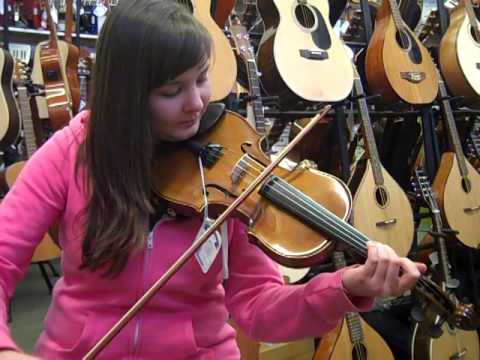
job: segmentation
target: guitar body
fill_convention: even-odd
[[[469,212],[463,210],[467,208],[474,208],[480,205],[480,175],[469,162],[465,162],[468,172],[468,176],[471,186],[470,192],[466,192],[462,185],[462,179],[455,154],[452,152],[445,152],[442,156],[439,168],[433,184],[433,190],[438,196],[439,205],[442,212],[442,216],[450,228],[460,232],[455,236],[465,245],[474,248],[478,248],[480,244],[480,209]]]
[[[371,326],[362,319],[360,319],[364,337],[364,342],[359,346],[363,349],[358,352],[351,342],[348,328],[345,320],[336,328],[324,336],[321,341],[315,355],[314,360],[360,360],[364,359],[375,360],[394,360],[394,357],[390,349],[384,340]]]
[[[235,4],[235,0],[220,0],[222,1],[217,1],[216,5],[215,14],[215,21],[220,28],[224,27],[231,12]]]
[[[470,23],[464,6],[460,6],[452,12],[450,19],[450,25],[441,41],[439,58],[442,72],[450,90],[456,96],[464,96],[468,98],[473,98],[477,100],[480,93],[480,44],[475,41],[470,30]]]
[[[388,245],[394,249],[399,256],[406,256],[411,248],[414,232],[414,228],[413,213],[408,199],[404,192],[386,170],[382,166],[382,172],[384,180],[383,188],[387,195],[386,201],[384,205],[379,201],[379,191],[375,183],[373,174],[372,165],[370,160],[366,160],[366,166],[360,181],[358,181],[362,170],[357,169],[350,183],[351,187],[355,193],[353,201],[353,226],[370,238],[374,240]],[[378,222],[388,221],[395,218],[395,221],[384,226],[377,226]]]
[[[342,41],[335,35],[329,22],[329,14],[328,1],[320,0],[307,0],[303,6],[296,1],[274,0],[276,11],[271,11],[272,6],[264,1],[258,1],[258,7],[267,28],[258,50],[258,66],[262,76],[262,84],[266,92],[272,95],[277,95],[289,101],[298,98],[316,102],[340,101],[349,95],[353,85],[353,72],[350,59]],[[272,14],[279,14],[280,21],[273,18]]]
[[[215,22],[210,14],[211,0],[189,0],[193,14],[206,28],[209,32],[213,41],[213,51],[209,76],[212,86],[212,94],[211,101],[214,102],[224,99],[234,89],[237,73],[237,69],[236,60],[232,49],[226,37],[223,32]],[[185,3],[185,1],[178,1],[181,3]]]
[[[38,262],[52,260],[52,259],[60,257],[61,251],[59,247],[55,243],[50,235],[47,232],[43,237],[41,241],[35,249],[31,262]],[[6,181],[9,188],[11,189],[26,163],[26,161],[20,161],[11,165],[6,169],[5,174]]]
[[[369,87],[372,93],[380,93],[384,101],[389,102],[396,101],[400,99],[411,104],[428,104],[434,100],[438,92],[438,78],[433,60],[427,50],[408,27],[403,27],[405,36],[409,39],[410,45],[406,51],[400,46],[397,40],[397,30],[388,1],[384,1],[378,12],[375,25],[375,29],[367,49],[366,60],[366,75]]]
[[[0,79],[1,83],[0,100],[0,148],[5,148],[14,143],[17,139],[20,133],[20,116],[13,90],[13,77],[15,65],[13,57],[6,50],[0,49]]]
[[[412,343],[412,360],[448,360],[453,359],[472,360],[476,360],[480,359],[479,337],[476,331],[466,331],[458,329],[452,329],[446,322],[442,327],[443,333],[440,337],[435,339],[430,337],[422,331],[417,323],[414,330],[414,337]],[[457,355],[463,354],[462,357]]]

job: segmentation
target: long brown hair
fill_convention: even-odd
[[[148,216],[153,211],[150,199],[151,185],[150,174],[154,142],[151,127],[151,116],[148,99],[152,90],[173,79],[210,56],[212,43],[208,32],[192,15],[186,7],[171,0],[122,0],[107,18],[98,40],[96,61],[93,73],[93,83],[89,106],[91,110],[86,139],[82,145],[77,160],[77,170],[81,164],[86,164],[89,199],[84,213],[85,229],[82,247],[83,255],[82,268],[96,270],[107,265],[106,275],[117,275],[124,267],[132,251],[143,246],[148,226]]]

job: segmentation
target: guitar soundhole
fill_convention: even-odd
[[[313,12],[308,6],[300,4],[296,6],[295,11],[295,15],[297,19],[301,26],[305,28],[310,29],[314,28],[316,22],[316,18]]]
[[[363,343],[355,343],[352,350],[352,359],[357,360],[363,360],[367,359],[367,350]]]
[[[470,193],[471,191],[471,183],[469,179],[467,178],[463,178],[461,183],[462,185],[462,189],[465,191],[463,192]]]
[[[385,188],[381,186],[378,186],[375,192],[375,199],[378,205],[382,208],[386,206],[388,202],[388,194]]]
[[[479,43],[480,39],[477,39],[477,37],[474,30],[473,26],[470,26],[470,31],[472,39],[476,42]]]
[[[193,12],[193,6],[190,0],[178,0],[179,3],[187,7],[192,14]]]
[[[410,38],[408,35],[407,31],[406,31],[402,29],[396,32],[396,40],[399,46],[404,50],[408,51],[411,47],[411,43]]]

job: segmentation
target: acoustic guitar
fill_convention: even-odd
[[[1,48],[0,49],[0,80],[1,84],[0,95],[0,148],[4,149],[16,142],[20,134],[20,119],[19,110],[15,98],[13,87],[13,82],[15,62],[11,54],[7,51]]]
[[[401,100],[414,105],[431,103],[436,97],[438,90],[438,79],[436,69],[432,59],[427,50],[403,20],[395,0],[385,0],[378,11],[375,24],[375,29],[367,49],[366,60],[366,76],[370,92],[381,94],[384,101],[389,102]]]
[[[224,99],[231,92],[234,87],[237,73],[237,69],[235,57],[227,38],[211,16],[210,12],[211,4],[211,0],[176,0],[180,3],[186,6],[191,11],[198,21],[202,23],[209,32],[213,40],[213,50],[211,65],[209,72],[209,76],[212,86],[212,94],[211,101],[218,101]]]
[[[315,355],[314,360],[360,360],[364,359],[377,360],[393,360],[394,357],[390,349],[382,337],[369,325],[362,319],[358,313],[350,312],[346,314],[345,318],[335,329],[328,333],[322,338]],[[333,257],[333,261],[337,269],[346,266],[345,259],[342,252],[334,252]]]
[[[479,102],[480,88],[480,24],[475,14],[471,0],[460,0],[460,4],[452,13],[450,17],[450,25],[447,30],[441,41],[439,58],[441,70],[450,91],[457,96],[464,96]]]
[[[26,160],[17,162],[11,165],[6,169],[5,176],[8,187],[11,188],[20,174],[28,159],[36,150],[40,141],[36,138],[31,109],[31,101],[29,88],[31,85],[30,77],[27,73],[26,66],[21,70],[21,76],[16,80],[21,118],[23,126],[23,130],[25,145],[25,156]],[[41,241],[36,248],[32,258],[32,262],[38,262],[51,260],[60,256],[61,251],[55,243],[50,235],[46,233]],[[54,227],[51,228],[53,232]]]
[[[381,164],[367,105],[360,77],[356,74],[354,82],[354,88],[358,103],[359,110],[362,122],[363,135],[367,158],[359,162],[348,185],[354,193],[353,206],[353,225],[363,233],[379,242],[389,245],[401,256],[406,256],[411,248],[414,236],[414,227],[413,214],[409,200],[401,188]]]
[[[322,0],[258,0],[257,5],[266,26],[266,30],[260,43],[257,56],[257,64],[262,75],[261,82],[266,92],[271,95],[279,96],[281,101],[285,106],[301,99],[316,102],[331,102],[343,100],[351,91],[353,83],[353,73],[350,59],[343,43],[334,32],[330,24],[328,1]]]
[[[433,190],[438,196],[439,206],[442,212],[443,219],[451,229],[458,231],[457,239],[465,245],[474,248],[479,248],[480,242],[480,227],[478,226],[480,222],[480,175],[470,163],[465,158],[457,129],[448,98],[448,94],[443,80],[439,80],[439,99],[441,102],[444,115],[444,122],[450,141],[451,149],[442,154],[440,165],[433,184]]]
[[[73,116],[74,112],[74,107],[68,83],[68,79],[72,76],[69,69],[73,69],[76,75],[78,59],[78,50],[66,42],[58,40],[57,31],[50,12],[50,6],[48,0],[45,3],[50,31],[50,36],[48,41],[39,43],[36,48],[32,78],[35,83],[44,84],[45,88],[45,101],[42,105],[42,100],[36,100],[39,107],[39,115],[42,119],[45,115],[42,108],[46,104],[47,116],[50,121],[50,125],[54,131],[66,125]]]

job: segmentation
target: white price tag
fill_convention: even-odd
[[[195,256],[204,274],[206,274],[210,268],[214,261],[221,247],[222,243],[221,234],[216,230],[203,245],[199,248],[195,254]],[[208,229],[214,221],[211,219],[207,218],[202,224],[196,237],[195,241],[208,230]]]

